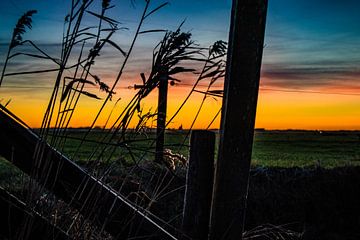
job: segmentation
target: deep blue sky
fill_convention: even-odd
[[[359,85],[357,79],[359,74],[360,46],[360,1],[352,0],[313,0],[309,1],[287,0],[269,0],[269,6],[263,69],[264,85],[294,88],[307,88],[331,85],[354,85],[357,89]],[[192,31],[194,38],[201,44],[206,46],[219,39],[227,40],[229,16],[231,0],[172,0],[168,6],[160,11],[146,22],[145,28],[153,28],[174,29],[182,20],[186,19],[185,29]],[[67,11],[69,1],[61,0],[39,0],[35,1],[17,0],[1,0],[0,5],[0,31],[1,55],[4,56],[5,45],[11,36],[12,29],[20,15],[28,9],[37,9],[39,13],[34,16],[34,29],[25,36],[44,44],[60,42],[62,20]],[[143,6],[143,1],[137,0],[133,2],[129,0],[111,1],[118,6],[111,11],[113,15],[131,29],[117,35],[119,42],[125,46],[131,35]],[[151,35],[141,39],[138,44],[141,54],[147,48],[151,49],[154,44],[162,36],[158,35]],[[155,7],[164,1],[154,0],[151,6]]]

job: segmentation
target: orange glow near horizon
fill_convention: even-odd
[[[360,130],[360,110],[359,105],[360,99],[360,95],[342,95],[302,92],[286,92],[266,90],[261,90],[259,94],[256,122],[256,128],[275,129],[337,130]],[[30,126],[36,128],[40,126],[49,95],[49,92],[34,92],[31,97],[21,93],[16,94],[9,91],[5,91],[0,88],[0,94],[2,99],[12,99],[9,108]],[[85,127],[90,125],[101,105],[102,101],[95,100],[83,97],[78,109],[75,113],[70,127]],[[194,93],[176,118],[169,124],[169,128],[178,128],[182,125],[183,128],[188,128],[192,122],[203,97],[201,93]],[[121,98],[114,111],[110,121],[110,125],[126,105],[134,94],[136,90],[121,88],[115,96],[113,101],[108,104],[96,125],[97,126],[103,126],[109,114],[115,103],[116,99]],[[207,128],[209,124],[221,107],[222,100],[208,97],[200,114],[193,128]],[[189,91],[191,87],[169,86],[168,105],[168,120],[178,108]],[[155,112],[157,104],[157,92],[156,90],[141,103],[145,113],[150,109]],[[211,128],[218,128],[220,121],[220,115],[211,126]],[[341,89],[342,92],[351,93],[355,93],[350,89]],[[153,122],[148,124],[149,127],[156,127],[155,118]],[[138,119],[134,119],[130,127],[134,127]]]
[[[335,1],[311,1],[296,1],[296,5],[290,1],[269,1],[262,60],[261,80],[255,127],[268,129],[343,130],[360,130],[360,71],[359,66],[360,56],[358,23],[360,19],[358,12],[360,1],[352,1],[348,4],[340,4]],[[191,1],[172,1],[169,5],[156,9],[157,3],[151,3],[148,10],[155,9],[139,29],[144,34],[134,35],[139,24],[144,4],[142,3],[135,7],[131,4],[120,4],[107,13],[110,18],[121,21],[123,25],[116,34],[111,35],[111,39],[119,48],[108,42],[101,48],[101,53],[91,65],[91,75],[95,75],[111,87],[120,71],[121,77],[112,101],[108,103],[95,125],[100,127],[104,126],[112,109],[114,110],[107,127],[111,126],[136,92],[132,89],[127,89],[129,85],[142,84],[141,73],[148,77],[153,63],[154,54],[158,48],[164,33],[148,31],[150,29],[176,30],[183,19],[188,19],[181,24],[181,31],[191,34],[191,41],[203,49],[202,54],[209,53],[206,49],[219,40],[228,41],[231,9],[231,1],[195,1]],[[13,55],[6,66],[5,77],[0,88],[0,103],[5,104],[11,99],[8,108],[31,127],[36,128],[40,127],[50,96],[54,82],[58,73],[54,71],[40,71],[57,68],[58,64],[41,57],[40,49],[55,60],[61,58],[61,48],[63,40],[63,18],[69,11],[70,5],[51,0],[42,2],[38,1],[23,1],[20,8],[11,1],[3,1],[5,14],[1,30],[0,53],[0,66],[4,67],[8,48],[18,17],[22,15],[25,8],[39,10],[33,17],[31,31],[27,26],[22,37],[33,41],[39,49],[35,48],[30,43],[22,44],[11,50]],[[85,90],[99,96],[103,100],[95,100],[83,95],[70,123],[70,127],[87,127],[91,125],[106,96],[93,85]],[[195,73],[176,73],[176,78],[181,80],[178,86],[169,86],[167,117],[168,121],[181,104],[194,83]],[[202,93],[194,93],[179,114],[169,123],[168,128],[190,127],[203,97]],[[86,60],[96,43],[96,38],[85,38],[80,34],[74,45],[66,63],[67,67],[74,66],[81,53],[81,59]],[[194,126],[196,129],[206,128],[222,106],[222,98],[208,97]],[[157,112],[157,88],[142,101],[143,112]],[[85,13],[81,29],[87,33],[97,34],[97,29],[86,26],[99,26],[98,17]],[[178,66],[195,69],[199,72],[202,67],[203,62],[182,59]],[[77,78],[84,75],[74,68],[67,68],[62,77],[74,76]],[[210,128],[220,128],[220,113]],[[101,12],[100,4],[95,4],[89,8],[93,11]],[[206,57],[194,53],[189,47],[189,52],[193,59]],[[203,79],[198,87],[202,90],[206,89],[207,79]],[[129,127],[134,127],[138,119],[137,113]],[[101,32],[101,38],[110,37],[106,31]],[[156,127],[155,117],[148,127]],[[80,47],[82,40],[86,40],[84,47]],[[114,104],[120,97],[121,99],[114,109]],[[25,72],[34,72],[36,74],[20,74]],[[199,14],[199,8],[206,14]],[[120,49],[126,52],[126,59]],[[136,35],[136,40],[133,46],[132,41]],[[212,89],[221,89],[221,85]],[[104,29],[109,27],[101,24]]]
[[[268,129],[298,129],[321,130],[360,130],[360,111],[359,107],[360,96],[313,93],[301,93],[267,92],[260,92],[258,105],[256,126]]]

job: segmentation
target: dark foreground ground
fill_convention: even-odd
[[[342,239],[347,240],[354,239],[360,239],[360,167],[343,167],[345,168],[323,169],[314,169],[310,170],[297,168],[290,168],[256,169],[252,171],[250,182],[247,217],[246,224],[248,229],[264,223],[272,223],[278,225],[283,225],[300,232],[304,232],[303,239],[307,240],[326,239]]]
[[[343,167],[330,169],[318,168],[307,169],[305,168],[263,168],[258,167],[252,169],[251,173],[248,200],[246,223],[246,230],[250,230],[258,226],[266,224],[273,224],[302,234],[302,240],[356,240],[360,239],[360,167]],[[157,202],[152,209],[154,213],[165,219],[173,219],[175,225],[181,223],[181,217],[174,221],[174,216],[178,215],[181,216],[183,195],[184,190],[172,192]],[[183,185],[185,179],[177,179],[170,188],[175,189]],[[266,239],[279,239],[277,238],[263,238]]]
[[[360,240],[360,165],[360,132],[330,132],[308,131],[257,131],[255,137],[253,159],[253,166],[251,172],[246,223],[246,230],[252,229],[260,225],[267,224],[277,225],[302,233],[302,240]],[[167,173],[165,168],[144,162],[142,166],[146,171],[133,171],[134,175],[131,179],[139,189],[155,200],[151,208],[153,213],[174,225],[180,227],[183,202],[185,178],[185,172],[183,168],[177,172],[177,177]],[[0,159],[0,186],[17,191],[22,188],[20,183],[26,182],[26,177],[10,166],[8,162]],[[115,188],[121,185],[122,176],[133,167],[128,165],[126,169],[116,169],[110,172],[104,180]],[[175,145],[183,140],[184,132],[170,132],[166,139],[169,148],[176,152]],[[81,136],[81,132],[76,131],[72,133],[73,138],[65,152],[71,153],[77,141],[75,137]],[[92,149],[90,145],[83,148],[84,156],[89,154]],[[156,188],[160,193],[166,184],[166,189],[156,197],[153,193]],[[143,143],[136,143],[135,150],[147,145]],[[100,137],[97,132],[90,137],[96,139]],[[187,149],[182,148],[180,153],[186,155]],[[81,158],[80,164],[87,165]],[[110,161],[110,165],[114,166],[114,162]],[[104,170],[109,166],[103,165]],[[149,159],[153,158],[150,153]],[[127,194],[131,195],[130,189]],[[152,175],[147,173],[152,171]]]
[[[302,234],[302,238],[283,238],[287,239],[318,240],[360,240],[360,167],[351,166],[331,169],[281,168],[254,168],[251,172],[248,200],[246,223],[246,231],[261,225],[270,224],[294,231]],[[185,178],[181,176],[174,179],[162,168],[156,170],[159,178],[149,178],[147,182],[140,184],[140,189],[148,191],[157,187],[161,190],[172,179],[163,194],[159,195],[150,208],[153,213],[176,227],[180,227],[183,203]],[[54,211],[59,213],[61,219],[67,219],[69,210],[61,217],[61,208]],[[163,179],[164,186],[159,186],[159,179]],[[116,182],[108,182],[117,189]],[[257,240],[268,239],[279,239],[277,238],[256,238]],[[115,176],[109,176],[108,181],[112,181]],[[137,182],[135,177],[131,182]],[[130,190],[128,196],[132,196]],[[143,179],[147,178],[143,175]]]

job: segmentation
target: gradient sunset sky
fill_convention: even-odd
[[[269,0],[269,6],[256,127],[270,129],[360,129],[360,1],[356,0]],[[202,46],[207,47],[217,40],[227,40],[231,4],[231,0],[169,0],[170,4],[145,21],[144,29],[165,29],[174,30],[186,18],[183,31],[191,31],[194,40]],[[11,35],[18,18],[27,10],[35,9],[39,12],[33,16],[33,29],[25,34],[23,38],[32,40],[53,57],[58,57],[62,35],[63,20],[68,11],[70,1],[60,0],[1,0],[0,5],[0,65],[2,69]],[[0,99],[2,104],[12,99],[8,107],[32,127],[39,127],[54,81],[54,74],[40,74],[5,78],[0,90]],[[127,87],[141,82],[139,73],[149,71],[153,48],[162,37],[160,32],[141,36],[120,83],[113,100],[98,125],[102,124],[117,98],[121,98],[115,110],[119,112],[135,92]],[[129,28],[116,34],[114,39],[125,51],[128,47],[144,5],[144,1],[112,0],[116,7],[110,10],[110,15],[122,22],[122,26]],[[120,54],[115,54],[113,49],[107,48],[101,55],[95,68],[103,78],[110,83],[114,78],[123,58]],[[169,88],[169,115],[175,111],[189,90],[194,76],[184,75],[180,84]],[[102,102],[84,98],[81,102],[81,109],[74,118],[73,126],[88,126]],[[188,127],[202,98],[202,94],[195,94],[179,115],[169,126],[176,128],[181,125]],[[10,60],[7,72],[42,69],[53,66],[49,62],[24,58]],[[197,121],[196,128],[205,128],[220,108],[221,99],[207,98],[204,110]],[[156,92],[143,103],[145,109],[156,108]],[[165,1],[153,0],[150,8],[154,8]],[[95,23],[89,18],[84,25],[90,26]],[[219,117],[211,127],[219,127]],[[25,46],[21,49],[32,52],[30,48]],[[105,96],[96,89],[93,89],[100,96]],[[216,87],[221,90],[221,82]]]

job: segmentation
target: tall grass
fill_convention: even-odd
[[[194,117],[191,129],[199,115],[205,100],[210,96],[221,97],[221,93],[211,90],[212,85],[224,76],[224,61],[226,45],[223,41],[216,42],[208,48],[199,47],[192,38],[191,32],[182,32],[183,22],[175,31],[157,29],[149,30],[143,30],[143,22],[168,5],[168,2],[153,7],[150,0],[146,1],[136,29],[128,49],[124,49],[112,38],[116,32],[126,30],[116,19],[110,18],[107,14],[109,9],[114,8],[110,0],[103,0],[98,12],[93,11],[94,0],[81,1],[77,0],[72,0],[69,12],[64,19],[64,29],[61,41],[61,52],[59,57],[52,57],[30,40],[23,40],[23,35],[27,28],[31,29],[32,16],[37,11],[31,10],[24,14],[16,25],[6,58],[0,81],[0,85],[7,76],[52,72],[56,73],[52,90],[42,121],[39,133],[42,140],[38,142],[33,159],[35,163],[26,188],[28,206],[32,209],[37,208],[41,205],[39,199],[46,198],[46,208],[55,209],[59,206],[44,186],[49,179],[48,172],[42,166],[46,165],[50,168],[53,163],[46,158],[44,150],[47,142],[57,149],[63,152],[69,137],[69,128],[83,98],[91,98],[101,103],[89,127],[79,139],[79,143],[71,158],[77,162],[82,149],[90,140],[96,143],[87,159],[87,170],[96,176],[105,181],[114,168],[123,175],[123,182],[117,190],[121,193],[125,183],[135,177],[140,184],[139,191],[144,193],[143,197],[136,197],[132,200],[134,204],[149,209],[156,202],[173,192],[181,192],[184,187],[180,186],[173,188],[172,184],[177,180],[174,174],[174,165],[159,166],[154,164],[152,159],[145,159],[153,154],[152,146],[156,139],[147,137],[144,139],[149,142],[145,148],[138,149],[130,143],[145,140],[139,137],[142,133],[157,116],[157,109],[146,111],[142,108],[142,104],[150,94],[156,90],[162,78],[165,73],[172,85],[181,84],[183,73],[190,73],[197,76],[194,85],[175,113],[169,119],[167,125],[182,111],[190,96],[196,92],[205,95]],[[114,110],[107,116],[103,116],[105,107],[109,105],[116,94],[116,89],[123,77],[124,72],[140,35],[145,35],[149,33],[155,33],[164,34],[162,40],[154,47],[151,68],[147,76],[144,72],[138,74],[144,85],[136,91],[133,97],[129,102],[120,112]],[[112,48],[123,59],[110,85],[104,82],[95,71],[93,67],[99,56],[105,48]],[[55,67],[36,71],[6,72],[8,61],[20,55],[47,60],[53,63]],[[67,231],[71,232],[74,226],[79,224],[84,226],[92,223],[91,214],[84,219],[80,214],[75,213]],[[90,139],[91,134],[101,116],[107,119],[105,126],[100,130],[99,139]],[[38,54],[21,52],[12,54],[12,50],[21,44],[29,44]],[[112,161],[114,156],[125,153],[131,157],[131,162],[124,162],[119,155],[119,161]],[[96,87],[105,94],[105,98],[100,97],[92,91],[87,90],[89,86]],[[96,19],[98,25],[89,27],[84,24],[84,20],[89,18]],[[21,235],[25,240],[32,223],[27,221]],[[204,93],[196,89],[199,83],[208,81],[208,87]],[[167,149],[169,159],[178,157],[185,162],[182,156]],[[137,118],[137,123],[134,128],[130,130],[130,122]],[[185,67],[190,64],[197,66],[202,64],[201,69]],[[165,221],[152,216],[164,225],[171,226]],[[115,115],[115,120],[111,121],[110,115]],[[94,204],[96,208],[96,199],[90,199]],[[33,181],[39,179],[43,184]],[[148,200],[144,201],[144,196],[148,196]]]

